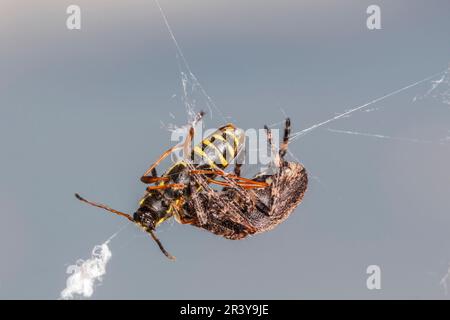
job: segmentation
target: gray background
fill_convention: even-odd
[[[180,80],[175,50],[156,6],[152,0],[108,1],[104,0],[38,1],[1,0],[0,28],[0,255],[0,298],[57,298],[65,285],[65,268],[80,258],[88,258],[94,245],[102,243],[127,222],[79,202],[72,196],[74,192],[132,213],[145,187],[137,180],[149,164],[170,144],[170,135],[160,122],[184,125],[187,116],[179,99]],[[178,257],[176,264],[166,260],[146,234],[130,225],[111,242],[112,258],[102,285],[97,288],[93,298],[162,298],[446,298],[438,280],[446,273],[450,259],[449,145],[437,144],[450,134],[450,107],[432,96],[412,103],[413,98],[428,91],[430,82],[375,104],[377,110],[357,113],[316,130],[291,144],[291,150],[313,176],[305,200],[288,220],[274,231],[235,243],[191,227],[167,222],[158,233],[168,250]],[[450,1],[375,1],[382,9],[382,30],[370,31],[366,28],[366,9],[373,1],[165,1],[161,2],[191,67],[223,113],[241,128],[260,128],[263,124],[280,122],[286,113],[291,116],[295,132],[447,68],[449,60]],[[417,143],[332,133],[327,128],[382,134],[389,136],[429,140],[437,143]],[[65,28],[66,6],[75,3],[82,7],[82,31],[70,31]],[[374,263],[382,267],[382,291],[366,290],[366,267]],[[207,124],[210,128],[224,122],[215,114]]]

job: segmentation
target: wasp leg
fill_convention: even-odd
[[[171,260],[176,260],[175,256],[172,255],[168,252],[166,250],[162,244],[161,242],[156,235],[153,230],[148,230],[152,238],[157,244],[159,248],[164,255]]]
[[[189,159],[187,158],[191,155],[192,149],[191,143],[195,134],[195,127],[196,123],[200,121],[203,117],[205,113],[201,110],[196,116],[191,125],[189,129],[188,135],[185,140],[183,144],[183,150],[184,154],[183,155],[184,159]]]
[[[177,145],[175,146],[170,148],[162,154],[158,160],[153,164],[152,164],[149,168],[142,176],[140,180],[145,183],[146,179],[147,176],[148,178],[148,174],[152,172],[159,164],[160,163],[172,153],[175,151],[180,149],[184,147],[181,145]]]
[[[166,158],[172,153],[177,150],[182,149],[184,150],[184,156],[186,157],[189,153],[190,145],[195,132],[194,133],[194,128],[195,127],[191,126],[188,135],[183,143],[170,148],[162,154],[158,160],[150,166],[142,176],[141,179],[142,182],[146,183],[146,177],[151,173],[152,176],[156,176],[156,167]],[[204,115],[204,111],[201,111],[197,116],[195,120],[194,119],[194,124],[200,120]]]
[[[198,169],[200,170],[190,170],[189,172],[190,174],[194,174],[199,175],[197,174],[206,175],[219,175],[223,176],[227,175],[224,171],[220,170],[202,169]]]
[[[191,127],[189,130],[188,136],[187,137],[183,144],[183,158],[186,159],[188,158],[191,153],[191,143],[195,133],[195,131],[194,127]]]
[[[245,188],[264,188],[270,186],[265,182],[256,181],[238,176],[226,174],[226,173],[220,170],[192,170],[189,172],[193,174],[214,175],[222,176],[234,180],[241,180],[239,181],[234,181],[236,184]],[[233,186],[233,183],[229,182],[225,182],[219,181],[209,178],[207,182],[213,183],[224,186]]]
[[[189,139],[190,142],[190,138],[188,138],[187,138],[185,142],[185,143],[170,148],[162,154],[158,160],[150,166],[147,170],[142,176],[140,180],[144,183],[150,183],[148,182],[149,173],[152,173],[152,178],[154,173],[156,173],[155,169],[162,161],[175,151],[180,149],[184,149],[185,151],[186,147],[185,144],[188,139]]]
[[[209,178],[207,181],[212,184],[214,184],[227,187],[232,187],[236,186],[236,185],[248,190],[252,189],[256,189],[265,188],[269,185],[266,183],[256,183],[258,182],[252,183],[238,182],[232,183],[221,181],[219,181]]]
[[[195,187],[193,183],[189,183],[189,187],[191,194],[190,200],[193,204],[194,212],[189,212],[195,215],[193,216],[187,216],[183,210],[175,210],[176,213],[175,218],[179,223],[184,224],[196,225],[199,226],[206,223],[206,214],[201,204],[198,194],[195,190]],[[200,219],[204,219],[203,223],[199,222]]]
[[[179,215],[177,220],[182,224],[198,225],[197,224],[197,219],[195,218],[188,217],[181,215]]]
[[[170,180],[169,177],[157,177],[149,176],[145,176],[141,178],[141,181],[146,184],[151,184],[157,182],[166,182]]]
[[[186,185],[184,184],[166,184],[164,185],[150,186],[146,189],[147,191],[158,190],[173,189],[177,190],[186,188]]]

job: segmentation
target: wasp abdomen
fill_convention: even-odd
[[[196,168],[209,169],[224,169],[230,165],[237,156],[244,146],[245,140],[245,136],[243,131],[231,124],[225,126],[220,128],[202,141],[200,145],[195,146],[192,152],[192,159]]]

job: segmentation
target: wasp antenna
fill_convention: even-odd
[[[164,254],[165,256],[171,260],[175,261],[176,260],[175,256],[171,255],[170,253],[166,251],[159,239],[158,239],[156,235],[153,231],[153,230],[150,229],[148,230],[150,234],[153,239],[157,244],[160,249]]]
[[[132,222],[135,222],[131,215],[118,211],[109,207],[105,205],[92,202],[87,200],[82,197],[77,193],[75,193],[75,197],[79,200],[93,206],[103,209],[118,215],[126,218]]]

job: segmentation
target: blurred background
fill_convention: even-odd
[[[167,124],[185,125],[187,117],[181,97],[180,61],[156,4],[151,0],[108,1],[104,0],[45,0],[31,4],[25,1],[1,0],[0,39],[0,257],[0,298],[57,299],[66,282],[65,268],[80,258],[88,258],[94,245],[100,244],[128,222],[75,200],[74,192],[124,211],[133,213],[145,187],[138,179],[143,172],[171,143]],[[448,298],[439,282],[448,270],[450,259],[450,144],[450,106],[438,95],[425,95],[434,83],[428,81],[310,132],[290,144],[291,153],[303,163],[312,177],[305,199],[288,220],[273,231],[234,243],[193,227],[166,222],[157,232],[167,249],[178,258],[175,264],[164,257],[148,236],[131,224],[109,244],[113,255],[103,281],[92,297],[96,299],[242,299],[338,299]],[[450,1],[444,0],[349,1],[247,1],[160,0],[189,65],[224,116],[214,112],[205,121],[209,128],[231,121],[243,129],[278,123],[290,115],[294,131],[299,131],[448,68],[449,59]],[[366,289],[366,267],[379,264],[382,274],[382,290]],[[81,30],[66,29],[66,8],[73,3],[81,7]],[[366,26],[368,5],[380,5],[382,30],[369,30]],[[369,136],[340,133],[329,129],[365,133]],[[446,83],[435,90],[449,90]],[[371,133],[393,138],[370,137]],[[204,109],[199,99],[197,109]]]

